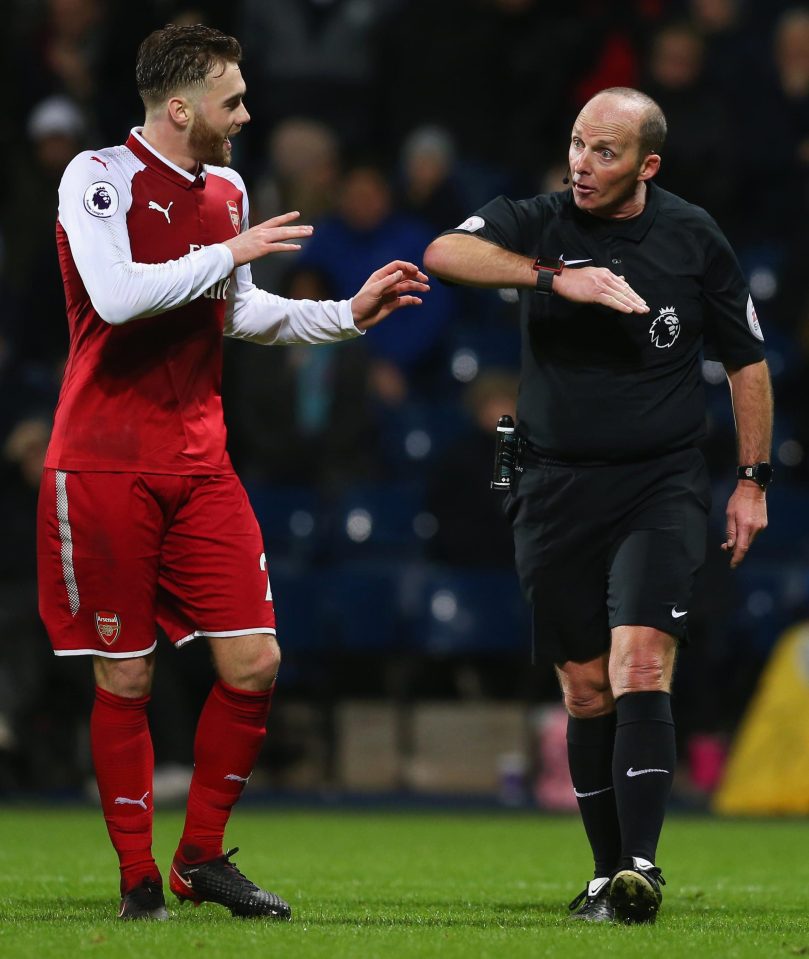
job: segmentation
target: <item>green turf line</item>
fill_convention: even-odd
[[[567,921],[567,904],[589,878],[588,853],[578,823],[572,818],[526,814],[378,813],[262,810],[256,807],[235,812],[227,841],[242,848],[235,860],[246,875],[282,895],[293,905],[293,924],[235,920],[219,906],[180,907],[171,896],[168,923],[122,923],[116,920],[117,866],[98,810],[0,809],[0,959],[67,959],[74,956],[125,959],[184,959],[189,956],[243,959],[434,959],[543,959],[598,959],[602,956],[747,959],[809,955],[809,825],[803,822],[744,822],[674,817],[665,826],[659,860],[668,881],[663,907],[656,927],[595,927]],[[165,870],[182,824],[178,813],[158,814],[154,835],[159,863]]]

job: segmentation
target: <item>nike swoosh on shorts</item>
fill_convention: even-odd
[[[635,771],[631,766],[627,771],[626,775],[630,778],[650,773],[665,773],[667,774],[671,771],[660,768],[651,768],[636,770]]]

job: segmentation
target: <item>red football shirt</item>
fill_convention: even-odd
[[[255,288],[248,265],[234,270],[232,254],[222,243],[248,227],[248,200],[242,179],[232,170],[209,166],[193,176],[162,157],[134,129],[125,145],[78,155],[67,168],[60,185],[57,245],[65,290],[70,336],[70,350],[45,466],[62,470],[127,471],[181,474],[210,474],[230,471],[221,398],[222,334],[228,334],[262,343],[327,342],[357,336],[349,301],[290,301]]]

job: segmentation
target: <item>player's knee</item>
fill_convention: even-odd
[[[102,657],[95,657],[94,662],[95,682],[101,688],[117,696],[134,699],[148,695],[151,689],[153,673],[153,655],[122,659],[109,659]]]
[[[275,680],[280,667],[281,655],[279,646],[274,637],[268,636],[267,641],[261,648],[256,651],[250,661],[245,663],[246,683],[250,688],[259,689],[269,689]]]

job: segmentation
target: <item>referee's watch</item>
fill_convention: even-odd
[[[551,295],[554,276],[560,275],[565,265],[563,259],[557,259],[542,257],[541,256],[536,258],[533,264],[533,270],[537,272],[536,287],[536,292],[547,295]]]
[[[774,472],[772,465],[768,462],[760,462],[752,465],[740,465],[737,469],[737,479],[743,479],[752,480],[757,483],[760,488],[765,492],[772,481]]]

